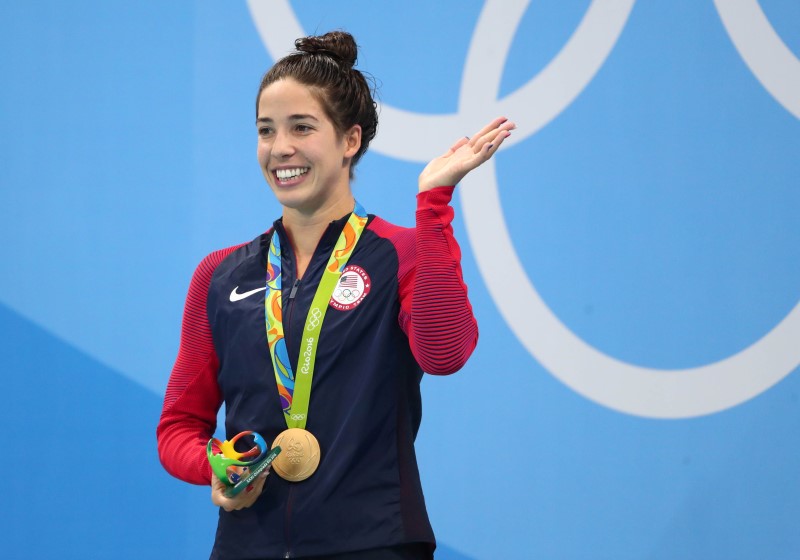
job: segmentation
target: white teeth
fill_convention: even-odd
[[[291,169],[280,169],[276,170],[276,175],[278,179],[283,180],[287,180],[299,176],[308,172],[309,168],[295,168]]]

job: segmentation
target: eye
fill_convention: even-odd
[[[295,128],[298,133],[304,134],[312,131],[314,129],[310,126],[305,124],[297,124]]]
[[[272,128],[267,126],[259,126],[258,128],[258,132],[259,136],[268,136],[272,134],[274,132]]]

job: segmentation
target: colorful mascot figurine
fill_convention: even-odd
[[[245,431],[238,434],[229,441],[220,442],[216,437],[209,440],[207,447],[207,456],[213,472],[228,488],[225,493],[229,498],[235,496],[245,488],[262,472],[270,465],[281,449],[277,446],[271,450],[262,436],[254,431]],[[236,442],[245,436],[252,436],[255,444],[252,448],[244,452],[240,452],[235,449]],[[213,452],[215,447],[219,449],[220,453]]]

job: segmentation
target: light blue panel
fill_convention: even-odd
[[[4,382],[7,400],[0,414],[9,442],[6,452],[16,472],[6,493],[7,506],[2,515],[4,558],[119,559],[157,558],[194,559],[209,555],[217,517],[210,503],[208,488],[179,483],[161,468],[155,448],[155,426],[161,407],[160,397],[80,352],[0,304],[0,351],[6,356]]]
[[[7,264],[0,275],[0,300],[108,364],[125,364],[117,370],[144,382],[175,353],[174,322],[180,315],[185,283],[178,281],[191,257],[186,243],[193,218],[186,203],[192,198],[191,132],[192,128],[193,9],[191,3],[154,3],[109,2],[68,2],[4,3],[0,20],[0,63],[5,78],[0,97],[0,149],[6,156],[0,171],[0,206],[2,214],[0,257]]]
[[[14,535],[5,547],[11,557],[78,557],[90,542],[100,555],[202,558],[210,547],[216,514],[204,490],[168,478],[156,460],[154,429],[177,342],[184,294],[196,262],[214,249],[249,240],[267,228],[280,212],[255,164],[254,98],[260,77],[272,62],[245,3],[50,2],[4,3],[0,11],[0,152],[0,259],[0,325],[11,378],[3,423],[15,438],[55,437],[55,455],[93,457],[98,448],[114,470],[91,471],[97,484],[125,481],[117,494],[93,495],[79,479],[46,479],[32,490],[14,486],[12,502],[32,504],[0,517]],[[687,368],[715,362],[744,349],[772,330],[800,300],[800,193],[800,123],[765,90],[739,56],[711,0],[638,1],[608,59],[578,97],[552,123],[497,156],[499,190],[506,223],[527,276],[559,319],[582,339],[619,360],[654,368]],[[425,412],[417,448],[431,517],[441,544],[436,558],[791,559],[800,556],[795,520],[800,516],[797,372],[740,406],[690,420],[652,420],[622,414],[587,400],[563,384],[529,354],[498,312],[467,239],[460,198],[455,200],[455,231],[463,250],[464,275],[481,331],[480,347],[462,373],[423,381]],[[465,60],[483,2],[313,2],[291,3],[308,33],[346,27],[361,44],[360,67],[376,76],[383,103],[430,116],[456,112]],[[512,94],[545,69],[575,32],[592,1],[534,0],[523,15],[504,65],[499,97]],[[355,194],[368,210],[401,225],[412,225],[418,165],[372,152],[356,170]],[[800,58],[800,5],[792,0],[761,0],[759,4],[783,43]],[[50,528],[52,540],[35,539],[39,523]]]
[[[800,229],[795,226],[800,207],[800,192],[795,188],[800,172],[800,122],[773,100],[744,65],[709,2],[641,3],[637,3],[620,39],[606,64],[576,102],[540,133],[502,155],[499,171],[503,204],[514,241],[532,281],[559,318],[586,341],[617,358],[650,367],[675,368],[695,366],[722,359],[752,344],[776,325],[800,299]]]
[[[798,301],[797,178],[798,122],[770,98],[741,63],[710,3],[638,4],[610,59],[579,99],[538,135],[500,155],[498,165],[502,200],[515,245],[530,277],[561,320],[589,342],[616,357],[655,367],[687,367],[726,357],[748,345],[773,328]],[[481,320],[482,344],[460,379],[426,380],[427,399],[442,407],[428,414],[422,440],[434,456],[424,464],[440,535],[458,534],[462,547],[480,557],[607,558],[792,558],[800,545],[789,527],[800,506],[793,482],[799,457],[791,436],[797,424],[797,374],[754,401],[715,416],[688,421],[655,421],[631,418],[585,402],[527,360],[498,316],[490,311],[489,296],[472,285],[471,296]],[[508,94],[530,77],[516,51],[511,54],[503,91]],[[513,48],[536,44],[531,6]],[[457,409],[459,403],[468,403],[486,414]]]
[[[291,2],[303,27],[310,34],[344,27],[355,36],[360,47],[358,65],[376,78],[380,100],[390,105],[424,113],[451,113],[457,110],[458,90],[464,66],[460,62],[465,58],[471,35],[463,30],[473,28],[483,5],[481,1],[469,0],[458,3],[457,9],[445,2],[430,3],[414,2],[371,2],[367,0],[352,1],[343,4],[315,0]]]

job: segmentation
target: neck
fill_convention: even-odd
[[[283,207],[283,224],[295,255],[298,271],[298,277],[302,276],[315,251],[320,239],[331,222],[344,216],[353,211],[355,200],[349,191],[346,195],[310,213],[306,213],[298,209]]]

